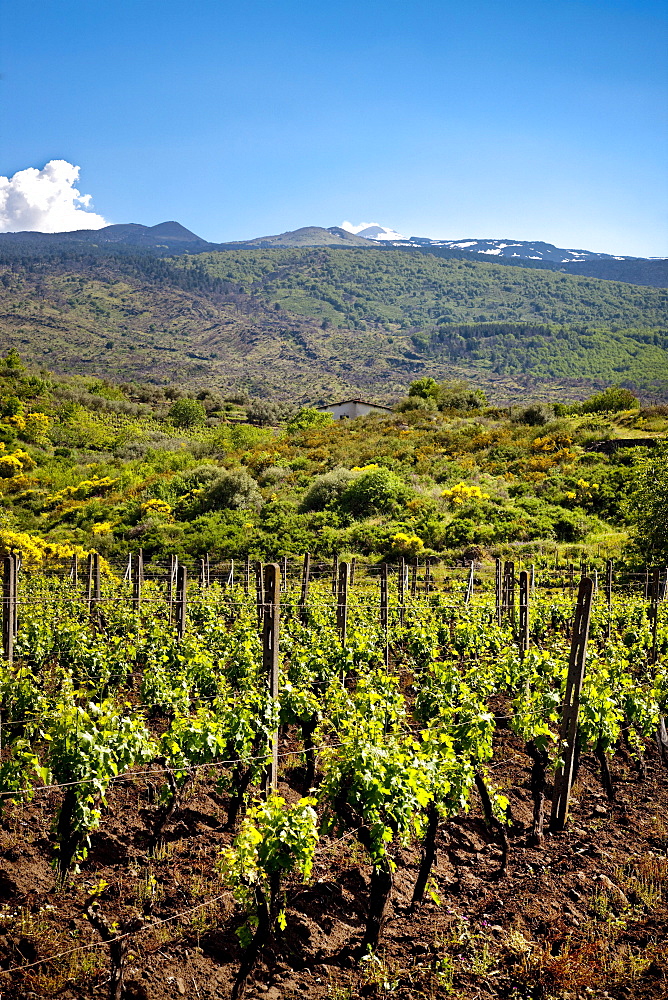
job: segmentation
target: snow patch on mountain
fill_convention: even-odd
[[[341,228],[351,233],[370,240],[379,240],[406,241],[407,237],[403,236],[394,230],[383,226],[375,222],[366,222],[356,225],[348,221],[345,221],[341,224]]]

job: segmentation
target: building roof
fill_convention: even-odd
[[[391,407],[357,398],[353,398],[320,405],[315,408],[319,410],[335,406],[340,406],[352,403],[356,403],[392,412]]]

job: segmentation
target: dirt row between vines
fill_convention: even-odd
[[[356,997],[435,998],[567,998],[596,997],[664,999],[668,993],[668,772],[654,747],[648,746],[644,781],[622,750],[611,760],[617,795],[613,804],[604,796],[595,760],[585,756],[575,787],[568,831],[547,838],[541,851],[526,845],[532,810],[528,760],[521,743],[499,718],[491,779],[510,799],[512,820],[508,873],[498,877],[500,849],[484,823],[477,800],[469,814],[445,825],[440,833],[432,894],[414,915],[408,912],[420,854],[417,844],[398,850],[392,903],[378,953],[357,964],[351,955],[364,926],[370,871],[363,852],[351,836],[321,841],[310,883],[287,885],[287,921],[248,987],[247,998],[308,997],[312,1000],[351,1000]],[[89,890],[102,879],[109,883],[100,903],[109,921],[140,913],[148,925],[130,941],[125,1000],[170,1000],[184,996],[206,1000],[229,998],[242,953],[235,931],[243,921],[237,905],[221,884],[216,868],[217,856],[233,835],[224,830],[226,798],[215,791],[215,777],[204,770],[167,833],[165,848],[152,859],[147,850],[160,780],[126,779],[112,789],[102,823],[80,872],[60,885],[50,864],[55,851],[51,825],[59,800],[57,792],[38,793],[30,804],[6,807],[0,817],[0,970],[0,999],[105,997],[109,966],[107,948],[84,946],[100,941],[81,911]],[[302,773],[296,757],[282,764],[280,791],[290,802],[299,798]],[[44,964],[43,959],[66,952],[67,956]]]

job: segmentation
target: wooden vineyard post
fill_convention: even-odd
[[[416,556],[414,559],[412,566],[411,579],[411,588],[410,592],[412,597],[416,597],[417,587],[417,583],[419,564],[419,558]]]
[[[93,556],[93,608],[96,608],[101,599],[101,589],[100,566],[100,557],[98,553],[94,551]]]
[[[244,560],[244,572],[243,581],[244,594],[248,596],[250,584],[250,557],[247,553]]]
[[[176,584],[178,565],[178,556],[171,554],[170,559],[167,581],[168,620],[171,625],[173,615],[174,595]]]
[[[234,587],[234,572],[235,566],[234,559],[230,559],[230,567],[226,585],[229,589]],[[207,569],[207,582],[208,580],[208,571]],[[207,587],[209,586],[209,582],[206,583]]]
[[[530,595],[533,595],[535,588],[535,565],[531,563],[530,568],[529,591]]]
[[[573,563],[568,563],[568,581],[569,595],[572,599],[574,587],[574,568]]]
[[[91,614],[99,601],[101,597],[99,554],[96,552],[90,552],[88,556],[87,567],[87,587],[86,598],[89,614]]]
[[[580,581],[574,621],[566,689],[563,703],[559,747],[563,763],[556,769],[551,817],[551,831],[563,830],[567,821],[577,738],[580,695],[585,669],[588,637],[592,603],[593,584],[591,579],[585,578]]]
[[[89,614],[92,606],[93,582],[93,553],[89,551],[87,558],[86,590],[86,602]]]
[[[496,556],[495,563],[495,611],[496,623],[499,627],[502,621],[503,601],[503,587],[502,562],[500,558]]]
[[[91,602],[91,613],[96,610],[99,603],[102,597],[102,591],[100,585],[100,556],[99,552],[93,552],[93,594]]]
[[[338,578],[339,564],[339,560],[338,554],[334,555],[332,572],[331,591],[333,596],[337,595]]]
[[[529,574],[525,571],[521,571],[519,579],[519,652],[520,658],[523,658],[528,650],[529,642]]]
[[[350,565],[346,562],[341,562],[339,568],[339,573],[337,603],[337,629],[342,646],[346,646],[347,636],[348,594],[350,571]]]
[[[206,552],[205,559],[205,573],[206,587],[209,588],[210,586],[210,561],[209,552]]]
[[[203,557],[199,559],[200,568],[199,577],[199,581],[200,589],[204,590],[206,576],[205,561]]]
[[[389,665],[389,654],[388,631],[389,622],[388,605],[388,568],[386,563],[383,563],[381,568],[380,587],[380,624],[385,636],[385,660],[386,666]]]
[[[643,591],[644,600],[649,600],[649,587],[650,573],[649,568],[646,564],[645,568],[644,579],[644,593]]]
[[[405,594],[407,579],[407,565],[403,556],[400,562],[398,574],[398,589],[399,615],[399,623],[402,628],[405,621]]]
[[[22,556],[20,552],[14,552],[14,559],[15,563],[14,570],[14,596],[12,622],[13,635],[16,636],[18,631],[18,613],[19,599],[18,601],[20,573],[22,566]]]
[[[608,558],[606,565],[606,572],[605,593],[608,612],[606,630],[606,637],[610,638],[611,633],[612,615],[612,601],[613,579],[613,560]]]
[[[70,577],[73,587],[77,588],[78,584],[78,558],[77,554],[73,554],[71,562]]]
[[[593,581],[593,595],[595,598],[598,594],[598,570],[594,568],[592,577]]]
[[[300,597],[299,604],[299,614],[302,624],[306,625],[308,621],[308,614],[307,607],[308,593],[310,578],[310,564],[311,560],[310,553],[306,552],[304,556],[302,572]]]
[[[3,653],[8,665],[12,666],[13,660],[15,611],[16,599],[16,556],[12,553],[3,558],[3,590],[2,613],[2,631]]]
[[[472,560],[468,576],[467,584],[464,601],[465,605],[469,604],[473,594],[475,569],[475,561]]]
[[[650,664],[656,664],[657,660],[657,635],[658,613],[658,607],[660,587],[660,569],[657,567],[652,570],[650,585],[650,600],[649,615],[652,638],[652,646],[650,656]]]
[[[124,584],[132,581],[132,569],[133,567],[132,552],[128,552],[128,559],[124,576],[123,581]]]
[[[263,605],[263,565],[260,561],[256,561],[254,566],[255,572],[255,580],[256,600],[258,620],[258,628],[262,628],[264,614]]]
[[[278,699],[279,687],[279,639],[281,574],[278,563],[270,563],[263,566],[264,601],[263,632],[263,666],[271,698]],[[271,739],[271,754],[265,776],[265,791],[269,793],[277,789],[278,773],[278,730],[274,730]]]
[[[427,557],[425,560],[425,575],[424,584],[425,594],[428,595],[431,590],[432,581],[431,564],[431,557]]]
[[[514,562],[510,561],[505,561],[503,572],[502,593],[502,613],[504,618],[512,624],[514,624],[515,586],[515,571]]]
[[[387,631],[388,623],[388,571],[387,564],[383,563],[381,567],[380,586],[380,620],[381,628]]]
[[[142,586],[142,568],[143,554],[141,548],[134,563],[132,574],[132,582],[133,590],[132,599],[133,605],[136,611],[140,610]]]
[[[351,562],[349,584],[349,586],[351,589],[354,585],[355,581],[356,567],[357,561],[356,557],[353,557]]]
[[[283,592],[287,591],[288,583],[288,561],[287,556],[282,556],[281,575],[281,591]]]
[[[178,638],[182,639],[185,633],[187,616],[187,569],[185,565],[179,565],[177,569],[176,582],[176,625]]]

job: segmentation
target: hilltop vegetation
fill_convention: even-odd
[[[176,258],[173,263],[182,268],[204,268],[209,274],[239,286],[239,290],[257,294],[291,312],[321,316],[336,325],[361,328],[370,321],[406,330],[450,322],[544,322],[560,324],[606,324],[618,329],[666,324],[668,291],[586,278],[576,278],[555,272],[536,272],[489,263],[442,259],[428,255],[417,257],[398,251],[317,248],[306,250],[243,250]]]
[[[602,545],[604,550],[617,552],[633,512],[623,507],[638,469],[660,450],[651,447],[652,438],[668,429],[667,407],[639,408],[636,400],[619,390],[594,398],[589,406],[531,405],[509,410],[487,406],[479,390],[418,380],[396,413],[337,423],[313,409],[287,414],[278,426],[258,426],[247,419],[268,420],[267,404],[200,393],[200,400],[184,397],[177,388],[121,387],[99,379],[58,380],[26,372],[16,354],[10,354],[0,368],[0,482],[4,506],[0,536],[5,547],[76,546],[118,557],[139,546],[155,557],[171,552],[198,557],[207,552],[219,559],[247,553],[264,559],[309,550],[319,556],[348,551],[379,559],[432,553],[471,557],[521,548],[536,553],[564,546]],[[645,438],[647,446],[610,448],[605,442],[620,436]]]
[[[522,396],[579,398],[612,382],[622,382],[653,402],[668,400],[667,299],[665,290],[491,264],[406,254],[400,251],[317,248],[300,250],[241,250],[159,260],[149,255],[69,252],[40,257],[5,255],[0,261],[0,330],[5,346],[17,348],[25,358],[52,371],[97,375],[123,382],[179,383],[186,388],[262,393],[294,403],[312,403],[351,393],[396,402],[411,377],[472,378],[498,403]]]

